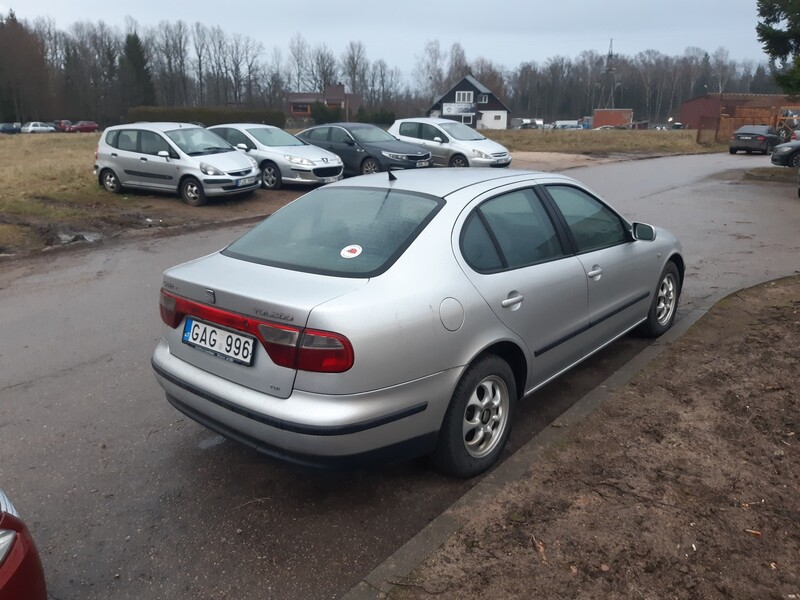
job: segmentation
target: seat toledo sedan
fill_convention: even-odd
[[[166,270],[159,299],[165,334],[151,357],[156,376],[173,406],[206,427],[270,455],[304,464],[339,466],[430,454],[442,471],[465,478],[479,474],[497,462],[507,441],[518,401],[632,329],[657,337],[672,326],[685,270],[679,241],[666,231],[646,224],[628,222],[598,196],[573,179],[554,174],[494,169],[421,170],[374,174],[329,184],[295,200],[217,253]]]

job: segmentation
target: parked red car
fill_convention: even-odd
[[[55,130],[59,132],[63,132],[67,131],[67,128],[71,126],[72,122],[69,120],[56,120],[54,123]]]
[[[41,561],[31,534],[6,495],[0,489],[0,598],[6,599],[47,600],[46,586]]]
[[[68,126],[65,131],[70,132],[95,132],[99,130],[99,126],[96,122],[92,121],[80,121],[76,123]]]

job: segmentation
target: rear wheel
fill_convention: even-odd
[[[275,190],[280,188],[282,184],[282,179],[280,169],[273,162],[266,162],[263,166],[261,174],[262,186],[267,189],[271,189]]]
[[[469,163],[465,157],[461,155],[455,155],[450,159],[449,163],[449,167],[454,167],[459,168],[468,167]]]
[[[361,173],[365,175],[379,172],[381,170],[378,162],[374,158],[368,157],[362,162],[361,169]]]
[[[108,192],[119,194],[123,189],[115,172],[110,169],[106,169],[101,172],[100,178],[101,184]]]
[[[730,154],[735,155],[737,152],[738,151],[734,148],[729,148],[729,152]]]
[[[181,197],[186,204],[193,206],[200,206],[206,203],[206,197],[201,183],[196,179],[192,177],[188,177],[181,183],[180,190]]]
[[[800,152],[796,152],[796,153],[792,155],[790,159],[790,163],[792,167],[796,168],[800,167]]]
[[[455,389],[443,421],[433,459],[439,469],[449,474],[466,478],[480,474],[494,465],[503,451],[510,433],[512,418],[517,396],[516,385],[513,373],[507,363],[496,355],[488,354],[478,359],[469,366]]]

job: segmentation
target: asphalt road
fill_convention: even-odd
[[[148,358],[162,330],[157,307],[161,271],[168,266],[218,249],[245,229],[233,227],[169,237],[139,236],[88,251],[52,254],[39,260],[0,264],[0,481],[31,526],[42,553],[51,597],[59,600],[333,598],[343,593],[474,484],[441,477],[422,460],[361,471],[332,473],[304,470],[278,463],[221,438],[182,416],[167,404],[152,375]],[[800,268],[800,203],[791,185],[746,184],[714,174],[765,162],[754,156],[709,155],[628,162],[569,171],[634,219],[664,225],[682,237],[688,266],[681,313],[708,297],[758,281],[789,274]],[[645,342],[626,337],[522,404],[510,446],[512,452],[637,352]]]

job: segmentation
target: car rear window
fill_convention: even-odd
[[[444,203],[442,199],[410,192],[387,189],[338,187],[328,188],[323,187],[308,194],[281,209],[222,251],[224,255],[239,259],[293,270],[345,277],[371,277],[383,273],[397,260],[435,215]]]

